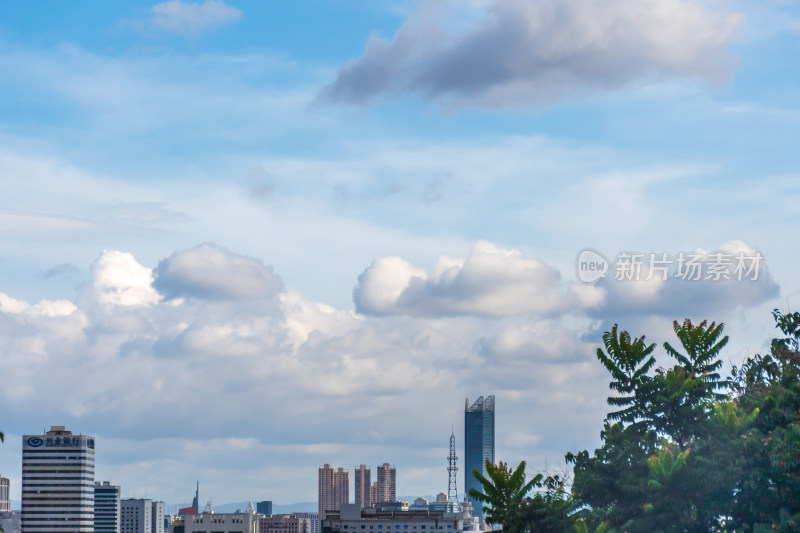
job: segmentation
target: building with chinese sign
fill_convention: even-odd
[[[95,438],[87,435],[74,435],[62,426],[53,426],[43,435],[24,435],[22,454],[22,511],[21,524],[23,533],[94,533],[94,488]]]

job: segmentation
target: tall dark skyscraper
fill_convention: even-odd
[[[475,469],[484,476],[489,477],[485,464],[487,458],[493,465],[495,461],[495,395],[490,395],[485,398],[481,395],[471,406],[467,398],[465,405],[465,489],[467,496],[472,488],[482,492],[482,486],[473,473]],[[470,497],[473,507],[473,515],[483,520],[482,502]]]
[[[262,514],[268,517],[272,517],[272,509],[273,505],[272,501],[259,501],[256,505],[256,509],[257,513]]]

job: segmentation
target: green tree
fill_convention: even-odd
[[[733,368],[732,379],[722,379],[720,354],[728,342],[721,323],[672,322],[678,344],[664,343],[663,349],[675,364],[668,368],[655,368],[655,346],[616,327],[603,335],[604,348],[597,349],[597,357],[611,375],[609,404],[611,408],[601,433],[602,446],[592,452],[567,453],[567,462],[574,464],[571,494],[558,476],[538,476],[525,485],[524,473],[514,472],[502,463],[490,470],[490,479],[481,479],[485,490],[481,502],[495,502],[486,508],[490,523],[497,523],[513,533],[551,533],[571,531],[578,533],[624,533],[800,532],[800,313],[785,314],[776,310],[772,313],[783,336],[772,341],[769,354],[749,357],[740,368]]]
[[[772,531],[785,532],[800,530],[800,313],[785,314],[776,309],[772,312],[778,328],[784,336],[772,340],[770,353],[749,358],[740,368],[734,368],[734,389],[737,394],[736,401],[742,411],[756,418],[754,425],[743,437],[745,444],[746,472],[736,487],[736,504],[733,511],[734,524],[740,527],[763,527]]]
[[[476,469],[472,471],[482,486],[482,492],[471,488],[468,495],[486,504],[482,507],[487,524],[500,524],[505,532],[512,533],[520,533],[525,531],[524,518],[526,513],[527,495],[533,489],[542,485],[543,474],[538,474],[527,482],[525,473],[526,463],[522,460],[515,471],[502,461],[495,466],[487,458],[486,467],[489,478],[485,477]]]
[[[573,494],[590,507],[595,525],[606,524],[609,529],[629,532],[716,531],[722,527],[720,518],[727,515],[733,500],[732,486],[740,469],[716,469],[714,460],[732,455],[731,432],[714,434],[715,405],[725,399],[729,383],[720,379],[718,372],[722,364],[718,356],[729,340],[722,336],[723,326],[703,321],[696,325],[687,319],[681,323],[673,322],[673,328],[680,343],[680,350],[669,343],[664,344],[665,351],[675,362],[671,369],[653,369],[655,345],[644,343],[644,336],[635,338],[615,326],[603,336],[605,351],[598,348],[597,357],[611,373],[610,387],[616,394],[608,399],[609,405],[623,408],[609,413],[602,434],[603,446],[590,455],[587,451],[567,455],[567,461],[574,463]]]
[[[530,533],[561,533],[574,529],[576,520],[581,506],[566,489],[566,481],[558,475],[548,475],[543,481],[540,488],[542,489],[526,499],[523,509],[523,530]]]
[[[633,339],[627,331],[618,332],[618,326],[616,323],[610,332],[607,332],[602,336],[606,351],[598,347],[596,354],[598,358],[611,374],[612,378],[609,388],[616,392],[616,396],[607,398],[609,405],[622,408],[608,414],[607,419],[629,423],[635,423],[640,417],[639,406],[636,400],[636,393],[640,388],[648,373],[655,363],[655,358],[651,355],[655,347],[654,343],[646,345],[644,336]]]

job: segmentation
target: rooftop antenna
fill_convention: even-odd
[[[457,464],[458,458],[456,454],[455,443],[455,438],[453,429],[451,426],[450,449],[448,460],[448,468],[447,468],[449,476],[448,487],[448,502],[455,502],[458,506],[457,487],[457,474],[458,468]]]

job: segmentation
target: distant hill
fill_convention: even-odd
[[[295,512],[317,512],[318,506],[317,502],[297,502],[299,503],[284,504],[282,505],[273,503],[273,514],[289,514]],[[248,505],[248,501],[220,504],[214,504],[213,508],[215,512],[224,513],[232,513],[237,511],[246,509]],[[400,496],[398,500],[413,503],[418,496]],[[435,495],[423,495],[429,501],[435,501]],[[185,507],[191,504],[180,504],[179,507]],[[256,501],[253,499],[253,505],[256,506]]]

